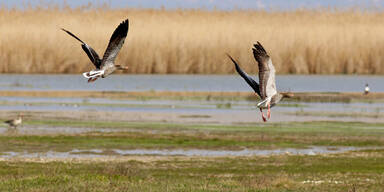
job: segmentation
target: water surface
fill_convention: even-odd
[[[118,75],[116,74],[104,79],[100,79],[93,83],[87,83],[81,74],[75,75],[29,75],[7,74],[2,74],[0,77],[0,90],[78,90],[101,91],[149,91],[153,90],[160,91],[223,91],[227,92],[252,91],[239,75]],[[366,83],[369,83],[372,92],[384,92],[384,76],[343,75],[278,75],[276,78],[278,89],[283,91],[302,92],[362,92]],[[252,76],[257,80],[257,75]]]
[[[226,157],[230,156],[234,157],[239,156],[255,156],[278,155],[288,154],[295,155],[311,155],[332,154],[369,149],[371,148],[343,147],[333,147],[314,146],[304,149],[297,149],[293,148],[279,149],[264,150],[254,149],[245,149],[236,151],[232,150],[214,150],[192,149],[185,150],[181,149],[166,150],[152,149],[134,149],[130,150],[112,149],[107,152],[103,150],[99,149],[85,150],[74,149],[68,152],[59,152],[51,151],[38,153],[20,152],[16,152],[10,151],[1,153],[0,158],[54,158],[58,159],[79,158],[90,158],[101,157],[122,156],[143,155],[158,156],[191,156],[214,157]]]

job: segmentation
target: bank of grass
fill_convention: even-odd
[[[259,40],[271,55],[278,73],[303,74],[384,74],[384,68],[382,64],[384,57],[384,18],[382,12],[363,12],[355,10],[340,11],[336,10],[300,10],[287,12],[281,11],[260,11],[242,10],[228,11],[126,9],[73,9],[69,8],[59,9],[52,6],[48,9],[40,8],[27,8],[23,10],[0,8],[0,19],[0,42],[0,73],[78,73],[92,69],[92,65],[77,41],[59,29],[63,27],[73,32],[90,45],[102,56],[112,32],[120,22],[126,18],[130,18],[130,29],[126,42],[117,58],[117,63],[129,66],[128,73],[148,73],[165,74],[169,73],[214,74],[235,73],[233,65],[224,53],[229,53],[239,61],[244,70],[250,73],[257,73],[257,68],[251,53],[252,44]]]
[[[155,100],[176,100],[183,101],[187,100],[204,101],[221,101],[225,102],[232,101],[250,100],[251,101],[260,99],[252,92],[217,92],[195,91],[125,91],[127,92],[121,91],[11,91],[8,90],[4,91],[0,91],[0,96],[5,97],[41,97],[64,98],[104,98],[120,100],[138,100],[142,101]],[[284,99],[284,101],[293,102],[297,103],[288,106],[299,107],[303,107],[296,102],[327,102],[331,103],[335,102],[340,103],[351,103],[355,102],[374,103],[384,103],[384,93],[380,92],[375,92],[365,95],[360,92],[295,92],[293,97]],[[92,105],[88,99],[83,99],[82,105]],[[108,104],[98,104],[101,105],[110,105]],[[11,102],[2,102],[6,104]],[[13,102],[14,104],[18,104],[17,102]]]
[[[288,122],[260,124],[233,124],[229,125],[211,124],[200,124],[186,123],[182,124],[174,123],[148,122],[135,122],[113,121],[88,121],[66,120],[26,120],[24,125],[47,126],[81,127],[106,128],[124,128],[128,130],[131,129],[154,130],[183,131],[185,130],[208,131],[227,132],[226,131],[243,133],[244,132],[275,132],[279,133],[283,132],[306,133],[317,133],[326,132],[335,133],[360,134],[374,134],[377,132],[384,132],[384,124],[382,123],[345,122],[331,121],[298,122]]]
[[[363,117],[368,118],[378,119],[379,118],[384,118],[384,114],[381,113],[379,108],[378,110],[377,108],[377,112],[363,112],[365,113],[359,112],[361,113],[357,112],[307,112],[301,111],[291,112],[287,112],[284,114],[300,116],[325,117],[331,117],[335,118],[342,117],[359,118]]]
[[[18,135],[13,132],[0,136],[0,152],[13,151],[41,152],[54,151],[61,151],[65,152],[74,149],[100,149],[106,151],[110,149],[213,149],[240,150],[245,148],[264,149],[287,148],[301,148],[311,146],[346,146],[365,147],[384,146],[384,124],[372,124],[352,122],[319,122],[297,123],[278,123],[262,125],[208,125],[186,124],[154,123],[107,122],[67,121],[40,121],[37,120],[24,122],[26,127],[31,126],[78,127],[95,128],[95,131],[81,134],[25,135]],[[98,128],[116,129],[117,132],[112,132],[98,131]]]
[[[293,156],[285,155],[281,156],[259,157],[213,158],[191,158],[171,157],[146,161],[134,160],[99,162],[95,161],[85,162],[53,162],[45,163],[16,161],[0,161],[0,191],[7,191],[233,191],[237,192],[250,191],[270,192],[291,191],[309,191],[313,192],[334,191],[381,191],[384,183],[384,160],[383,151],[377,150],[376,151],[354,152],[338,155],[316,156]]]

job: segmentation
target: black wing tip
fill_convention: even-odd
[[[60,28],[61,30],[72,36],[74,35],[69,31],[63,28]]]
[[[110,41],[118,37],[126,37],[128,33],[129,25],[129,20],[127,19],[123,21],[118,25],[118,26],[113,33],[111,37],[111,40]]]
[[[257,41],[257,42],[252,49],[255,57],[258,56],[258,57],[260,56],[264,56],[269,57],[268,53],[266,51],[259,41]]]
[[[129,26],[129,21],[130,20],[126,19],[124,20],[119,24],[118,28],[122,28],[128,30]]]
[[[232,61],[233,59],[229,53],[225,53]]]
[[[120,23],[116,30],[117,32],[118,30],[119,34],[123,34],[125,36],[127,35],[129,27],[129,21],[130,20],[126,19]]]
[[[69,31],[63,28],[60,28],[61,30],[71,35],[72,36],[74,35]]]
[[[230,54],[226,53],[226,54],[232,61],[237,67],[238,65],[236,61]]]
[[[256,44],[254,44],[254,46],[253,50],[261,53],[268,53],[266,51],[259,41],[258,40]]]
[[[83,44],[85,44],[82,40],[75,35],[69,31],[63,28],[60,29],[62,30],[71,36],[79,41]]]
[[[62,30],[66,32],[70,32],[69,31],[63,28],[59,28]]]
[[[123,24],[129,26],[129,19],[125,19],[122,23]]]

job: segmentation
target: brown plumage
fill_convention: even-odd
[[[277,104],[279,101],[285,97],[290,97],[294,95],[290,93],[281,93],[277,92],[276,88],[275,79],[275,69],[273,65],[270,57],[262,45],[258,41],[252,49],[254,57],[258,64],[259,72],[259,84],[254,80],[241,69],[236,61],[229,55],[229,57],[235,65],[236,70],[240,75],[253,89],[256,93],[260,96],[261,100],[257,105],[261,112],[263,121],[267,121],[263,114],[262,109],[268,108],[268,113],[267,115],[270,119],[270,108]]]
[[[22,124],[22,116],[24,115],[20,114],[19,113],[18,118],[5,121],[4,123],[8,124],[9,126],[13,128],[17,128],[18,126]]]
[[[258,64],[259,74],[259,85],[261,97],[262,101],[268,97],[266,87],[267,89],[267,82],[272,75],[275,76],[275,70],[272,64],[271,60],[269,56],[263,47],[258,41],[257,44],[254,44],[254,48],[252,48],[254,57]],[[273,86],[275,89],[275,84],[273,81]]]
[[[104,78],[112,73],[116,70],[125,70],[129,67],[123,67],[120,65],[115,65],[114,62],[119,52],[123,45],[127,35],[129,27],[129,22],[127,18],[116,28],[111,37],[109,43],[101,61],[96,51],[72,33],[64,29],[61,29],[82,43],[82,47],[93,64],[95,65],[96,69],[88,72],[83,73],[83,76],[88,79],[88,82],[92,82],[96,80],[100,77]]]

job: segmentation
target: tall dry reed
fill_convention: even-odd
[[[7,73],[77,73],[92,69],[90,62],[77,41],[60,30],[61,27],[70,30],[94,48],[101,56],[115,27],[125,18],[130,19],[130,30],[125,44],[116,62],[130,67],[129,73],[196,73],[217,74],[234,73],[233,65],[224,53],[229,53],[240,62],[241,66],[249,73],[257,73],[257,68],[251,53],[252,44],[257,41],[261,42],[269,52],[279,73],[306,74],[384,74],[384,13],[365,13],[353,11],[336,11],[328,10],[283,12],[239,11],[165,10],[145,10],[129,9],[119,10],[97,9],[86,10],[76,9],[52,9],[0,10],[0,72]]]

